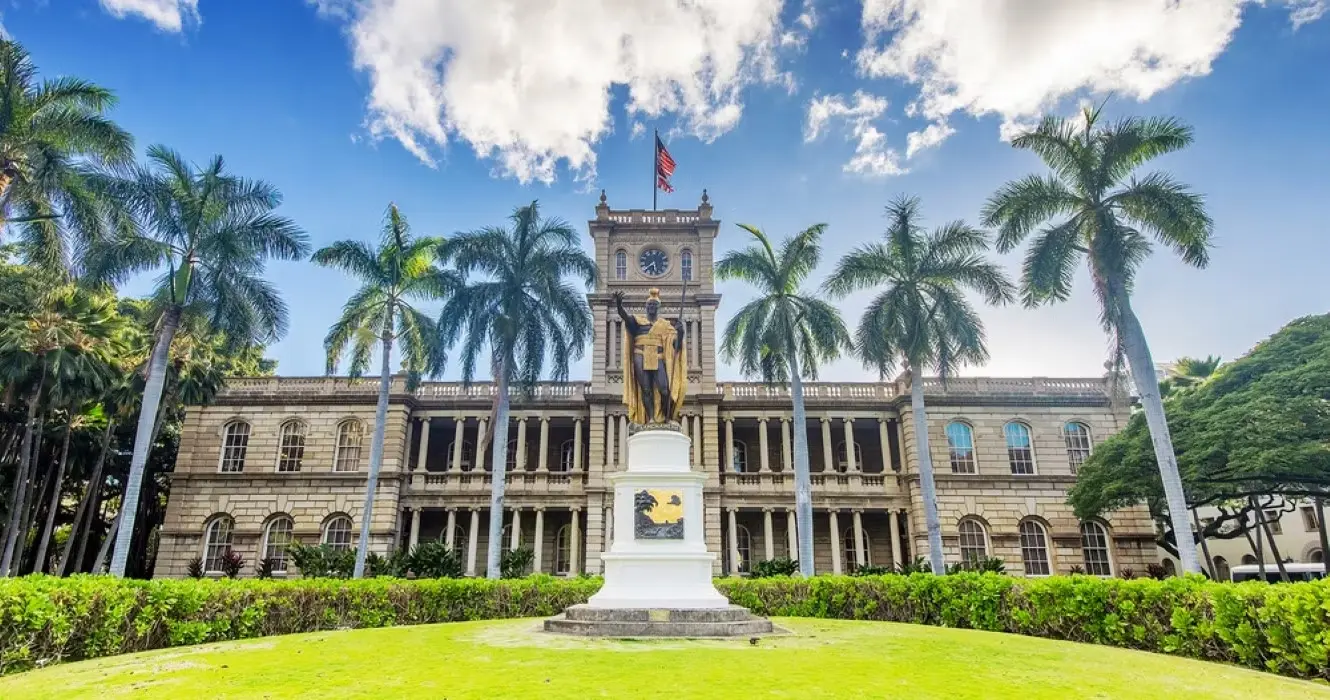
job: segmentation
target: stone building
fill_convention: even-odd
[[[622,325],[609,307],[612,292],[620,290],[638,307],[652,286],[661,289],[664,315],[676,317],[683,282],[689,393],[682,427],[693,440],[694,468],[706,472],[705,530],[718,575],[745,573],[754,561],[794,554],[792,431],[806,431],[812,472],[816,570],[847,573],[859,565],[894,565],[927,553],[908,382],[806,383],[808,424],[793,426],[787,387],[716,380],[716,312],[721,300],[712,283],[713,244],[720,227],[704,194],[697,210],[611,210],[603,194],[589,227],[602,280],[588,298],[596,321],[589,381],[539,385],[529,396],[514,393],[511,424],[500,428],[509,445],[504,545],[534,548],[538,570],[560,574],[597,573],[609,530],[612,495],[605,476],[624,467],[628,429],[622,398]],[[999,556],[1012,574],[1040,575],[1080,568],[1103,576],[1143,567],[1155,558],[1152,526],[1144,507],[1120,511],[1101,521],[1079,523],[1064,500],[1077,466],[1097,443],[1125,425],[1127,415],[1102,379],[961,378],[924,381],[946,559]],[[270,556],[285,570],[285,544],[293,539],[352,547],[359,529],[376,398],[376,380],[281,377],[232,380],[213,405],[188,410],[155,570],[158,576],[181,577],[199,556],[211,573],[229,548],[251,563]],[[372,550],[381,552],[427,540],[443,540],[459,552],[469,574],[484,573],[492,463],[476,447],[491,430],[492,385],[426,382],[411,393],[397,376],[391,392],[383,466],[371,522]]]

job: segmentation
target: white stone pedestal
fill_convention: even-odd
[[[650,429],[628,437],[627,471],[610,475],[607,479],[614,487],[613,544],[601,556],[604,566],[604,584],[601,590],[590,598],[588,605],[593,608],[701,609],[728,608],[729,602],[712,585],[712,568],[716,555],[707,551],[704,536],[703,488],[706,476],[690,469],[691,440],[680,432]],[[636,529],[635,495],[642,490],[678,495],[682,498],[683,539],[652,539],[639,537]]]

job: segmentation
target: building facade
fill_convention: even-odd
[[[1276,552],[1284,563],[1325,564],[1325,553],[1321,544],[1318,524],[1323,516],[1312,499],[1279,499],[1264,511],[1264,517],[1269,526],[1276,550],[1270,547],[1268,540],[1262,535],[1260,542],[1245,536],[1208,538],[1205,544],[1211,560],[1211,571],[1217,580],[1229,580],[1232,566],[1255,565],[1262,561],[1274,571],[1276,564]],[[1222,517],[1217,507],[1208,505],[1195,508],[1201,525],[1211,525],[1215,519]],[[1162,566],[1169,572],[1181,570],[1178,559],[1160,547],[1158,554]],[[1252,538],[1259,536],[1253,520]],[[1237,528],[1228,528],[1223,532],[1234,533]]]
[[[927,555],[908,382],[806,383],[807,425],[793,425],[788,387],[716,380],[717,310],[721,300],[712,283],[713,245],[720,227],[705,194],[697,210],[611,210],[603,194],[589,227],[601,278],[588,299],[596,322],[589,381],[541,385],[528,394],[513,393],[511,423],[497,428],[508,443],[504,546],[532,548],[537,571],[567,574],[600,572],[599,554],[609,540],[613,495],[605,476],[625,468],[628,424],[621,398],[623,328],[610,307],[612,293],[623,290],[628,306],[640,308],[651,288],[661,289],[663,316],[682,317],[688,361],[688,395],[682,427],[692,440],[693,467],[706,473],[705,531],[710,551],[717,552],[716,575],[745,573],[755,561],[796,555],[792,441],[796,429],[807,434],[812,474],[815,569],[842,574],[862,565],[889,566]],[[251,564],[272,557],[278,571],[295,572],[284,553],[291,540],[351,547],[359,531],[378,380],[279,377],[231,380],[212,406],[191,407],[185,422],[155,569],[158,576],[182,577],[197,557],[211,574],[231,549]],[[1095,445],[1125,425],[1128,411],[1103,379],[957,378],[945,382],[924,378],[929,433],[947,561],[983,556],[1003,558],[1009,573],[1034,576],[1082,570],[1106,576],[1143,568],[1155,558],[1153,527],[1144,507],[1117,511],[1102,520],[1080,523],[1064,500],[1076,469]],[[497,427],[488,425],[494,387],[429,381],[410,392],[398,376],[392,386],[383,465],[371,521],[371,550],[381,553],[427,540],[442,540],[460,553],[468,574],[485,573],[492,465],[478,448]]]

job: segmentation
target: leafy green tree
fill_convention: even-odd
[[[814,225],[784,240],[777,249],[763,231],[749,225],[739,225],[756,239],[752,246],[728,253],[714,266],[717,280],[742,280],[757,288],[758,298],[741,308],[726,326],[721,350],[726,361],[738,361],[742,373],[769,383],[790,382],[795,430],[793,440],[799,569],[803,576],[814,576],[811,488],[803,379],[816,380],[820,363],[833,360],[851,345],[849,333],[836,308],[802,286],[820,261],[820,244],[825,224]]]
[[[89,166],[123,164],[133,159],[133,138],[104,116],[117,100],[109,90],[75,77],[38,80],[37,69],[25,49],[13,40],[0,39],[0,224],[15,230],[25,259],[48,270],[66,270],[71,264],[71,233],[83,242],[102,231],[99,203],[86,182]]]
[[[281,194],[269,184],[228,174],[219,155],[199,169],[187,162],[179,152],[155,145],[148,151],[148,162],[96,180],[96,193],[122,203],[128,216],[117,219],[119,234],[88,251],[86,277],[92,281],[120,283],[132,276],[154,271],[159,273],[151,299],[158,314],[129,474],[110,570],[113,575],[124,576],[134,529],[141,488],[166,380],[169,355],[178,329],[198,317],[236,346],[266,343],[280,338],[287,328],[287,309],[275,287],[261,277],[268,259],[299,260],[308,254],[307,236],[291,220],[273,213],[281,201]]]
[[[1297,319],[1235,361],[1221,366],[1209,380],[1191,390],[1170,396],[1165,406],[1179,470],[1191,507],[1202,505],[1222,506],[1221,514],[1200,533],[1207,538],[1241,537],[1252,524],[1249,519],[1270,501],[1252,506],[1247,497],[1321,498],[1330,492],[1330,349],[1330,314]],[[1160,545],[1171,551],[1179,550],[1179,531],[1173,525],[1174,506],[1168,501],[1145,415],[1134,416],[1126,429],[1101,443],[1078,471],[1077,482],[1067,498],[1081,519],[1144,502],[1161,525]],[[1190,528],[1181,532],[1181,537],[1192,537]]]
[[[901,196],[887,206],[888,227],[883,241],[861,245],[843,258],[825,286],[833,295],[843,296],[862,289],[881,289],[869,302],[855,334],[855,348],[864,365],[886,378],[902,362],[910,374],[911,400],[922,496],[929,541],[929,562],[933,574],[945,574],[924,396],[924,372],[932,367],[944,381],[965,364],[979,364],[988,360],[983,324],[964,294],[968,291],[978,294],[991,304],[1005,304],[1014,298],[1014,289],[999,267],[983,257],[989,246],[986,233],[957,220],[928,233],[922,229],[919,199]]]
[[[441,363],[436,323],[413,304],[443,300],[461,286],[460,276],[440,269],[434,262],[441,239],[411,236],[408,223],[394,204],[389,206],[377,249],[359,241],[341,240],[317,251],[312,258],[317,265],[338,268],[358,279],[361,286],[344,305],[343,312],[325,339],[328,374],[334,374],[349,348],[350,352],[350,375],[358,378],[368,369],[375,345],[381,350],[380,380],[365,499],[353,574],[356,579],[364,575],[373,502],[381,467],[391,380],[390,357],[396,343],[408,373],[408,382],[413,388],[422,373],[438,371]]]
[[[479,360],[488,359],[496,387],[492,440],[492,485],[487,564],[487,578],[496,579],[501,576],[503,513],[510,389],[532,390],[548,368],[554,382],[567,381],[571,362],[581,358],[592,333],[592,317],[583,291],[567,278],[580,281],[584,289],[592,289],[598,277],[595,263],[580,247],[578,234],[565,220],[541,217],[537,202],[515,209],[507,226],[489,227],[459,234],[438,249],[441,258],[470,280],[445,303],[438,325],[443,348],[459,345],[463,382],[473,382]]]
[[[1021,299],[1030,307],[1066,300],[1070,295],[1075,266],[1086,258],[1104,329],[1113,337],[1116,367],[1125,356],[1149,426],[1164,485],[1174,530],[1180,534],[1179,557],[1186,571],[1200,572],[1187,512],[1186,496],[1180,479],[1150,350],[1142,327],[1130,303],[1137,270],[1152,250],[1151,238],[1176,252],[1186,264],[1200,268],[1208,263],[1212,223],[1199,196],[1162,171],[1136,176],[1135,171],[1153,158],[1182,149],[1192,142],[1192,129],[1171,118],[1128,118],[1106,125],[1099,124],[1100,109],[1086,108],[1078,121],[1048,116],[1033,130],[1014,138],[1012,146],[1033,151],[1053,171],[1047,177],[1032,175],[1002,186],[983,207],[984,225],[998,228],[997,249],[1009,252],[1034,232],[1034,239],[1025,256],[1021,285]]]

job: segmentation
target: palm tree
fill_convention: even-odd
[[[110,570],[113,575],[123,576],[129,555],[142,483],[162,397],[173,340],[183,323],[205,322],[237,346],[274,341],[286,332],[287,310],[276,288],[261,277],[267,259],[298,260],[308,255],[307,235],[290,220],[272,213],[281,203],[281,193],[265,182],[249,180],[226,173],[220,155],[200,169],[189,163],[177,152],[158,145],[148,150],[148,163],[94,181],[98,194],[122,203],[129,217],[117,221],[119,234],[88,251],[86,277],[92,281],[116,283],[149,271],[159,272],[152,297],[157,319],[131,461]]]
[[[10,382],[30,387],[26,398],[27,414],[19,463],[10,500],[9,523],[0,562],[0,576],[9,574],[28,532],[21,515],[27,510],[28,485],[34,476],[33,441],[38,438],[37,419],[44,397],[68,395],[71,385],[77,384],[94,393],[111,380],[116,350],[111,340],[120,330],[113,299],[69,285],[45,290],[39,282],[29,288],[30,300],[8,306],[12,311],[0,320],[0,369]]]
[[[1069,298],[1074,270],[1082,257],[1087,258],[1093,287],[1101,308],[1100,322],[1113,339],[1115,368],[1125,358],[1145,412],[1161,474],[1181,561],[1185,570],[1200,573],[1186,499],[1165,417],[1153,362],[1143,329],[1130,304],[1136,271],[1151,251],[1150,237],[1176,252],[1186,264],[1202,269],[1208,262],[1212,224],[1200,197],[1162,171],[1136,177],[1133,172],[1152,158],[1184,148],[1192,141],[1192,129],[1171,118],[1127,118],[1108,125],[1099,125],[1100,108],[1085,108],[1079,121],[1048,116],[1033,130],[1014,138],[1013,146],[1034,151],[1053,172],[1045,177],[1034,175],[1003,185],[984,206],[984,224],[998,229],[997,250],[1010,251],[1042,224],[1025,256],[1021,285],[1022,300],[1031,307]]]
[[[1220,356],[1210,355],[1203,359],[1188,357],[1183,357],[1174,362],[1166,371],[1166,378],[1160,382],[1161,397],[1167,397],[1175,391],[1180,391],[1193,388],[1201,384],[1214,374],[1222,363]]]
[[[802,383],[804,377],[815,381],[819,362],[831,361],[852,344],[847,330],[836,308],[801,287],[820,260],[820,240],[826,224],[816,224],[782,241],[778,250],[761,230],[744,224],[738,225],[754,237],[755,243],[743,249],[727,253],[714,267],[717,279],[746,281],[758,289],[759,297],[740,309],[725,329],[722,352],[726,361],[738,361],[743,374],[771,383],[790,382],[793,408],[798,554],[801,575],[814,576],[811,489],[805,406]]]
[[[510,386],[531,390],[544,374],[547,361],[553,381],[567,381],[570,363],[581,358],[592,331],[591,313],[585,296],[567,277],[579,280],[588,291],[597,280],[596,263],[580,248],[578,235],[569,223],[557,218],[542,218],[536,201],[514,210],[508,227],[489,227],[459,234],[439,248],[440,259],[451,261],[460,274],[481,276],[456,292],[445,305],[438,324],[442,348],[460,343],[463,382],[472,382],[481,356],[489,360],[496,389],[492,438],[492,486],[486,575],[492,579],[500,578],[500,568]]]
[[[408,385],[413,387],[422,373],[439,371],[443,354],[437,351],[438,336],[435,322],[411,303],[444,299],[461,284],[459,276],[439,269],[435,263],[436,250],[443,242],[435,237],[412,238],[407,222],[396,206],[390,203],[377,249],[360,241],[343,240],[316,251],[312,260],[319,265],[341,269],[361,281],[361,286],[344,305],[342,314],[325,338],[328,373],[333,375],[349,347],[351,377],[361,376],[369,368],[373,346],[381,348],[380,382],[366,491],[353,576],[362,578],[367,556],[372,509],[382,461],[391,378],[390,357],[396,341],[408,373]]]
[[[901,196],[887,206],[888,227],[884,241],[862,245],[843,257],[826,286],[837,297],[866,288],[885,287],[868,304],[856,332],[855,345],[861,361],[885,379],[901,360],[910,376],[911,404],[919,466],[921,490],[928,534],[930,568],[935,575],[945,573],[924,395],[924,371],[932,367],[944,381],[965,363],[980,364],[988,359],[983,324],[964,294],[968,291],[981,295],[990,305],[1011,302],[1015,290],[998,266],[982,257],[988,248],[987,234],[958,220],[927,233],[921,228],[919,199]]]
[[[95,236],[100,227],[97,200],[87,184],[88,166],[125,164],[133,158],[132,137],[103,116],[117,101],[109,90],[75,77],[38,81],[37,70],[24,48],[12,40],[0,40],[0,225],[16,227],[22,252],[28,261],[50,270],[64,270],[71,265],[68,233]]]

